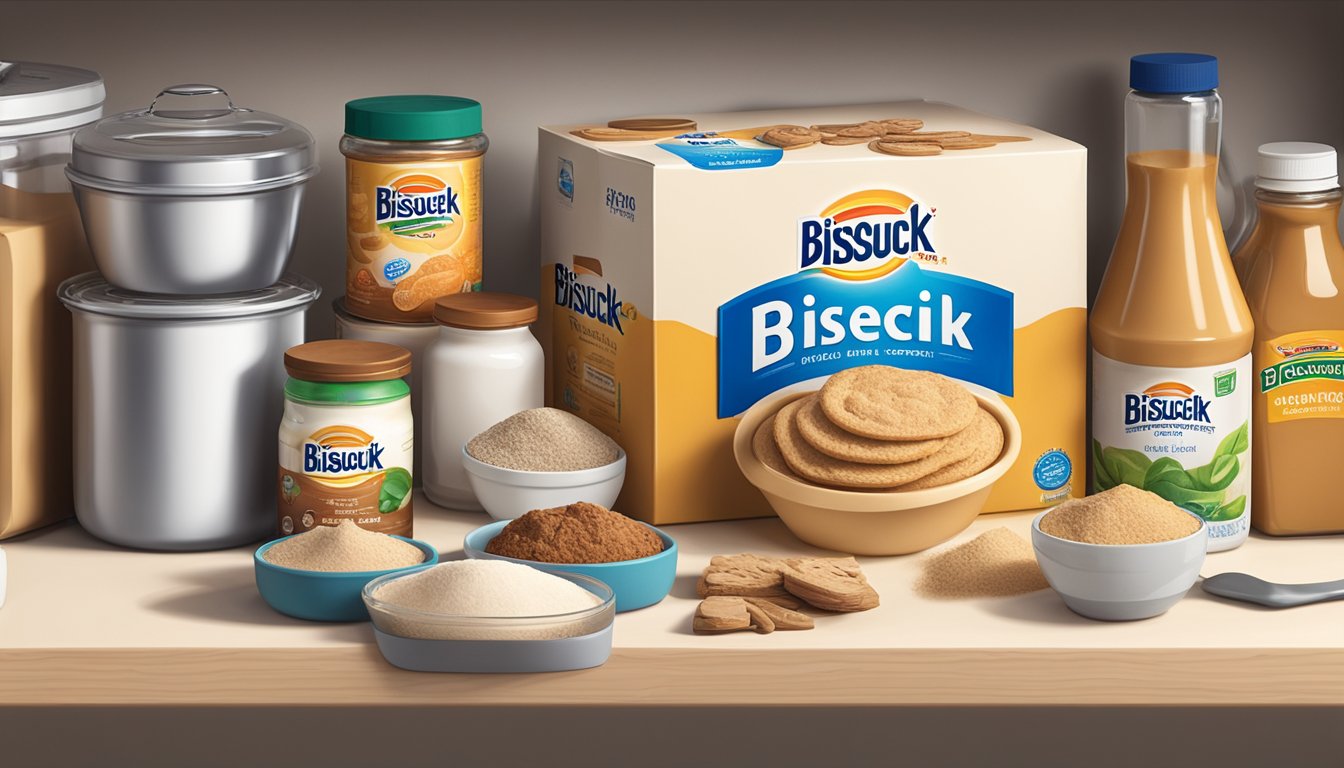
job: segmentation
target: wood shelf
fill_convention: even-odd
[[[1114,624],[1089,621],[1070,613],[1050,590],[1013,598],[931,602],[911,592],[921,556],[860,559],[884,603],[867,613],[818,617],[816,629],[807,632],[697,636],[690,632],[695,577],[713,553],[811,553],[775,519],[668,527],[682,550],[674,594],[656,607],[617,616],[614,657],[601,669],[544,675],[432,675],[399,671],[380,659],[368,624],[315,624],[282,617],[263,604],[252,582],[251,548],[192,554],[157,554],[118,549],[95,540],[70,523],[5,542],[10,564],[10,601],[0,612],[0,703],[16,706],[363,706],[442,706],[559,707],[584,704],[629,707],[695,706],[709,700],[724,707],[956,706],[1339,706],[1344,705],[1344,602],[1276,612],[1218,600],[1195,590],[1166,615],[1148,621]],[[1325,580],[1344,556],[1344,537],[1276,540],[1255,536],[1239,550],[1209,556],[1204,575],[1240,569],[1284,581]],[[445,511],[417,498],[417,534],[451,558],[459,555],[464,534],[489,520],[482,515]],[[1031,513],[983,516],[958,541],[1000,524],[1026,535]]]

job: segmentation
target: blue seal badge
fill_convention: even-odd
[[[1057,449],[1053,449],[1041,455],[1036,461],[1033,468],[1033,478],[1037,486],[1044,491],[1055,491],[1069,483],[1072,473],[1072,462],[1064,451]]]

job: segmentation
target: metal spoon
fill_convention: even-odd
[[[1344,599],[1344,580],[1303,584],[1282,584],[1269,582],[1247,574],[1233,572],[1220,574],[1204,579],[1201,586],[1208,593],[1235,600],[1254,603],[1273,608],[1285,608],[1321,602]]]

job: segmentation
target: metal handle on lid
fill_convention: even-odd
[[[156,112],[155,108],[161,98],[165,96],[200,97],[222,95],[227,103],[227,112],[238,111],[228,93],[220,87],[208,84],[178,84],[167,87],[159,92],[149,106],[148,112],[159,116],[190,119],[198,119],[217,116],[223,112],[187,116],[179,112]]]

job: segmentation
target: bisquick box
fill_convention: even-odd
[[[584,125],[543,126],[539,140],[543,343],[549,347],[548,402],[578,414],[614,438],[628,452],[628,470],[617,510],[655,525],[771,515],[764,498],[740,474],[731,451],[732,434],[741,413],[775,391],[816,389],[835,371],[876,362],[939,372],[1004,399],[1022,425],[1021,457],[992,490],[985,512],[1032,509],[1082,494],[1084,484],[1086,385],[1086,150],[1078,144],[1032,128],[938,103],[918,101],[846,107],[693,115],[694,131],[641,141],[595,141],[575,135]],[[780,149],[753,139],[774,125],[833,125],[894,118],[922,119],[924,132],[952,130],[1029,139],[927,156],[892,156],[863,143]]]

